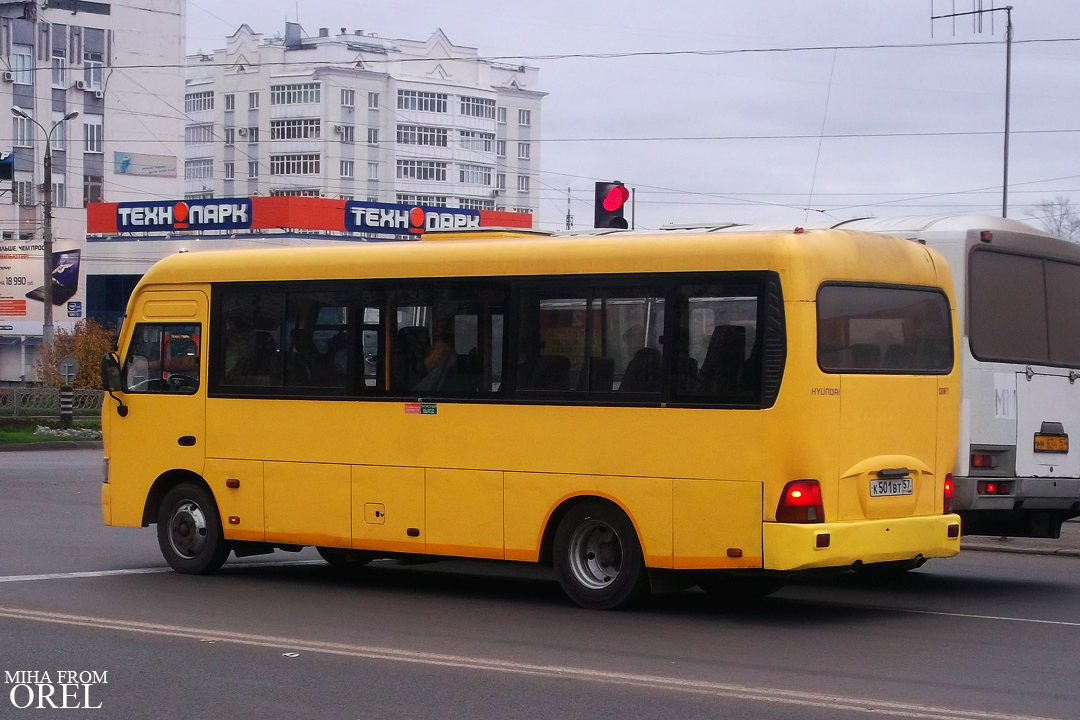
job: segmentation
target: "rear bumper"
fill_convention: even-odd
[[[960,551],[959,518],[956,514],[945,515],[838,523],[796,524],[766,522],[763,526],[763,541],[764,569],[780,571],[849,566],[857,562],[866,564],[914,559],[920,555],[924,558],[949,557]],[[818,548],[818,536],[829,534],[829,547]],[[956,537],[949,538],[949,525],[957,526]]]
[[[1080,478],[1054,478],[1048,477],[1026,478],[992,477],[955,477],[952,510],[966,512],[1015,510],[1069,510],[1080,502]],[[980,482],[1013,482],[1013,491],[1008,495],[978,495],[976,483]]]

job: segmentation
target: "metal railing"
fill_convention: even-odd
[[[0,388],[0,417],[53,418],[59,418],[60,410],[59,388]],[[75,389],[73,411],[75,417],[91,417],[100,415],[104,391],[98,390]]]

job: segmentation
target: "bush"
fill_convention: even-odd
[[[53,342],[41,345],[41,356],[37,364],[38,375],[44,384],[51,387],[59,387],[64,384],[60,372],[60,362],[67,357],[72,357],[78,362],[78,374],[71,384],[72,388],[93,389],[101,389],[100,370],[101,356],[113,350],[117,336],[98,325],[91,319],[85,319],[76,323],[73,331],[59,329],[55,331]]]

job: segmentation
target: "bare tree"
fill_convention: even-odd
[[[1073,241],[1080,241],[1080,207],[1074,206],[1069,197],[1059,195],[1054,198],[1041,201],[1025,211],[1027,215],[1038,222],[1048,233]]]

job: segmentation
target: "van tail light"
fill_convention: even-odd
[[[778,505],[776,515],[777,522],[792,523],[824,523],[824,511],[819,483],[815,480],[797,480],[790,482],[785,486]]]
[[[945,515],[951,513],[951,505],[954,494],[953,481],[953,477],[951,473],[946,475],[943,492],[943,511]]]

